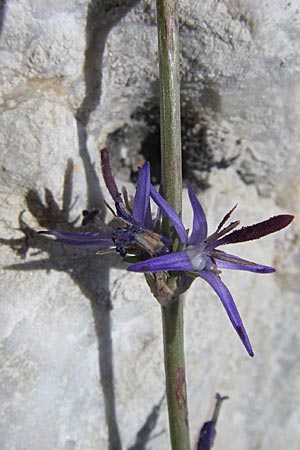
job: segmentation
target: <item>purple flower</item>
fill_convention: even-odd
[[[54,235],[60,243],[78,247],[98,249],[99,253],[108,253],[116,250],[123,257],[129,252],[142,258],[160,255],[169,252],[171,247],[171,242],[162,236],[154,232],[155,221],[152,220],[150,206],[150,167],[147,161],[143,167],[139,169],[139,175],[133,205],[129,202],[126,190],[123,188],[123,196],[119,191],[111,171],[108,151],[105,148],[101,150],[101,164],[103,176],[106,186],[115,204],[116,213],[107,205],[113,214],[115,219],[118,224],[117,228],[107,227],[105,232],[88,232],[40,231],[39,234]],[[85,212],[84,222],[87,222],[88,216],[95,216],[95,210],[91,213]]]
[[[192,232],[189,238],[179,217],[170,205],[151,187],[150,194],[153,199],[170,220],[177,232],[179,239],[185,246],[184,251],[175,252],[136,263],[128,267],[128,271],[145,272],[181,271],[195,274],[205,280],[213,289],[219,297],[226,311],[231,322],[250,356],[253,356],[253,351],[246,331],[231,294],[219,276],[221,269],[227,269],[244,270],[257,273],[268,273],[275,272],[274,268],[249,261],[217,249],[220,245],[242,242],[257,239],[280,230],[288,225],[294,218],[290,215],[279,215],[262,222],[233,231],[231,231],[239,225],[239,221],[232,222],[225,226],[235,208],[226,214],[213,234],[207,237],[207,223],[205,214],[192,188],[188,192],[193,211],[193,223]]]

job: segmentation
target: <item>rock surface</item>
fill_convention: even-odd
[[[1,273],[1,322],[0,447],[4,450],[169,449],[159,306],[151,297],[142,275],[128,274],[116,256],[99,256],[87,251],[62,247],[35,235],[35,229],[47,228],[73,229],[79,226],[81,209],[102,206],[106,194],[100,172],[97,149],[109,144],[116,174],[132,193],[135,187],[130,182],[140,152],[151,161],[157,181],[159,175],[158,84],[155,1],[57,1],[11,0],[1,4],[1,88],[0,173],[2,266]],[[194,442],[202,423],[211,416],[216,391],[230,396],[221,411],[215,449],[246,450],[297,450],[300,442],[299,337],[299,231],[300,81],[300,18],[298,2],[276,0],[269,4],[257,1],[181,0],[182,118],[185,181],[196,185],[212,231],[222,216],[236,203],[240,204],[235,214],[245,225],[282,212],[295,213],[296,219],[290,228],[257,243],[245,244],[234,251],[239,255],[277,267],[277,274],[261,276],[245,273],[223,273],[224,278],[235,298],[254,347],[255,359],[249,359],[232,329],[216,295],[198,279],[186,295],[186,343],[191,435]],[[183,218],[188,227],[192,220],[185,190]]]

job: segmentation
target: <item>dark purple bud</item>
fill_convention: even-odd
[[[212,419],[209,421],[204,423],[201,429],[197,446],[197,450],[209,450],[213,447],[214,441],[216,434],[216,426],[221,406],[223,401],[229,398],[228,396],[222,396],[217,393],[216,396],[216,403]]]
[[[278,231],[284,228],[290,224],[295,217],[291,215],[278,215],[259,223],[250,226],[242,227],[241,229],[233,231],[233,232],[219,240],[217,245],[226,244],[238,243],[257,239],[273,233]]]
[[[216,430],[215,425],[212,420],[204,423],[200,431],[200,437],[197,446],[197,450],[209,450],[213,447],[214,441],[216,434]]]
[[[110,163],[109,153],[107,149],[105,148],[104,148],[100,150],[101,158],[101,165],[103,177],[107,188],[110,194],[114,201],[118,203],[122,201],[120,197],[121,197],[121,194],[120,194],[111,170]]]

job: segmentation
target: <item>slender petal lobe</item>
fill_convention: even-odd
[[[146,162],[143,167],[139,168],[139,173],[136,191],[134,200],[133,211],[133,217],[135,221],[149,228],[153,227],[152,226],[151,216],[150,209],[150,167],[149,162]]]
[[[56,237],[59,242],[61,243],[78,247],[92,248],[104,248],[112,246],[113,242],[111,237],[100,233],[94,232],[71,232],[49,231],[41,231],[37,233],[39,234],[48,235],[52,235]]]
[[[52,235],[59,238],[66,238],[70,240],[76,240],[76,241],[80,240],[84,241],[85,240],[90,240],[109,239],[109,235],[97,232],[70,232],[54,231],[50,230],[48,231],[39,231],[38,234]]]
[[[187,233],[180,218],[176,212],[160,194],[151,186],[150,190],[150,194],[152,198],[154,201],[168,218],[172,223],[175,229],[180,240],[182,244],[187,244],[188,240]]]
[[[211,252],[211,256],[215,261],[217,265],[218,269],[226,269],[241,270],[253,272],[258,273],[270,273],[275,272],[275,269],[272,267],[255,263],[227,253],[220,251],[216,250],[216,251]]]
[[[231,322],[243,343],[247,351],[250,356],[254,356],[252,348],[246,331],[233,299],[229,291],[226,286],[222,281],[216,274],[211,271],[203,270],[199,272],[200,277],[207,281],[214,290],[219,297],[226,311]]]
[[[99,240],[95,240],[87,241],[89,240],[84,241],[78,240],[78,241],[66,239],[58,239],[57,241],[62,244],[69,245],[73,247],[89,248],[98,249],[107,249],[114,246],[112,239],[108,239],[107,241]]]
[[[190,259],[185,252],[177,252],[158,257],[139,262],[128,267],[127,271],[140,272],[150,272],[173,271],[193,271],[193,267]]]
[[[207,237],[207,224],[206,217],[201,205],[196,196],[192,188],[188,187],[188,192],[190,200],[193,210],[194,217],[193,218],[193,226],[192,233],[189,239],[189,245],[193,245],[202,243]]]

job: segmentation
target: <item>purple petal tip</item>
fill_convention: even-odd
[[[245,333],[242,327],[237,325],[236,330],[245,347],[249,355],[249,356],[253,357],[254,355],[254,353],[248,337]]]
[[[144,264],[139,263],[131,265],[127,269],[127,271],[138,272],[145,273],[149,272],[149,268],[150,269],[148,264]]]

